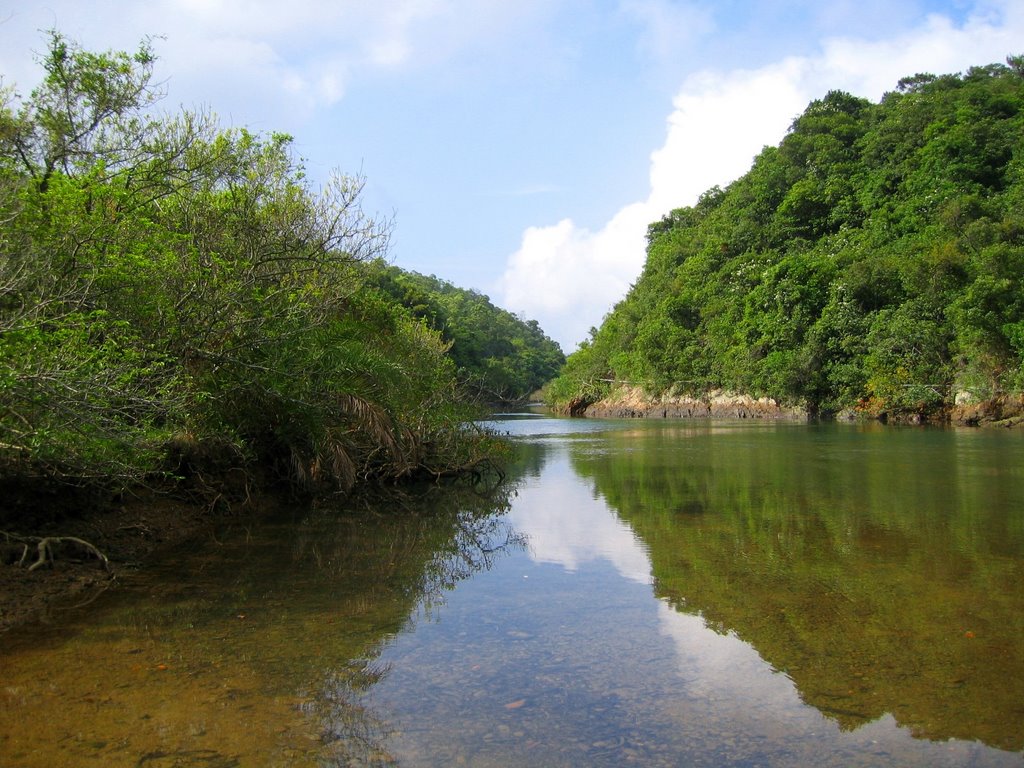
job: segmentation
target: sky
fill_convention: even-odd
[[[92,0],[0,1],[0,74],[4,85],[26,95],[41,77],[36,57],[45,49],[47,29],[57,29],[89,50],[133,50],[149,35],[158,58],[155,76],[167,89],[163,108],[213,111],[223,126],[291,134],[315,187],[335,173],[364,176],[363,208],[395,223],[390,258],[395,265],[486,293],[495,304],[534,320],[569,353],[625,294],[643,269],[646,227],[675,208],[690,205],[711,185],[726,185],[743,174],[763,147],[777,144],[808,102],[836,88],[876,101],[907,74],[957,72],[1024,53],[1024,0],[499,0]]]

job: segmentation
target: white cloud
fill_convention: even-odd
[[[668,120],[668,132],[665,144],[651,155],[651,191],[645,205],[656,218],[681,205],[694,203],[699,195],[713,185],[727,183],[748,170],[756,154],[767,144],[776,144],[808,101],[808,90],[804,83],[810,62],[795,57],[754,71],[738,71],[726,74],[703,72],[688,79],[674,101],[674,110]]]
[[[643,234],[650,219],[649,210],[643,203],[625,207],[597,233],[578,227],[568,218],[553,226],[528,228],[523,235],[520,249],[510,257],[500,288],[503,293],[502,305],[524,311],[527,316],[538,319],[542,327],[566,348],[566,339],[578,340],[585,337],[590,327],[601,321],[593,312],[595,300],[624,295],[632,278],[638,274],[643,262]],[[553,318],[558,318],[559,335],[554,334]]]
[[[203,82],[217,89],[203,98],[217,107],[257,114],[255,120],[280,126],[278,115],[308,119],[316,109],[333,105],[343,98],[354,77],[370,72],[392,71],[410,65],[422,42],[416,35],[422,23],[455,12],[450,4],[429,0],[407,0],[393,3],[329,2],[322,0],[300,0],[287,4],[261,2],[255,5],[238,1],[200,2],[193,0],[166,0],[148,11],[147,26],[173,24],[174,28],[167,31],[167,66],[187,92],[204,92]]]
[[[510,256],[498,286],[501,304],[535,319],[570,352],[638,277],[644,263],[646,226],[676,207],[693,204],[701,192],[716,184],[725,185],[744,173],[763,146],[777,144],[808,102],[834,88],[876,100],[902,76],[924,71],[939,73],[960,71],[971,65],[1002,61],[1009,54],[1017,53],[1024,38],[1024,9],[1018,1],[988,6],[958,27],[942,16],[930,16],[919,28],[882,40],[828,39],[814,57],[791,57],[754,70],[707,70],[688,77],[675,98],[664,145],[651,154],[649,197],[626,205],[598,231],[581,228],[567,218],[552,226],[531,227],[524,232],[519,249]]]

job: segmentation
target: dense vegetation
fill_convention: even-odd
[[[350,488],[362,479],[438,475],[466,468],[490,455],[486,437],[464,426],[467,415],[447,341],[397,301],[375,287],[378,260],[387,253],[391,223],[366,216],[359,206],[362,179],[339,174],[314,193],[286,137],[222,129],[206,114],[160,115],[154,107],[161,95],[151,82],[154,56],[147,42],[135,54],[87,52],[54,31],[41,62],[46,76],[27,98],[6,89],[0,95],[0,473],[6,491],[53,481],[113,490],[177,480],[216,499],[229,489],[244,494],[255,477],[313,491]]]
[[[432,276],[426,276],[378,263],[374,281],[385,293],[401,303],[450,344],[449,354],[455,363],[460,383],[466,392],[484,402],[495,404],[523,401],[558,373],[566,360],[558,344],[546,336],[535,320],[525,320],[492,304],[488,297],[476,291],[462,288]]]
[[[961,75],[907,77],[877,104],[837,91],[809,104],[779,146],[764,148],[748,173],[725,189],[711,188],[693,206],[675,210],[649,227],[647,263],[637,283],[570,360],[548,395],[555,404],[593,401],[607,394],[613,381],[637,384],[650,393],[698,394],[717,389],[770,397],[825,413],[856,406],[869,413],[938,412],[955,400],[991,398],[1024,387],[1024,57],[1010,57],[1007,64],[976,67]]]

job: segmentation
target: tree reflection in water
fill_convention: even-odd
[[[1024,749],[1019,703],[1024,700],[1024,592],[1019,587],[1024,560],[1024,520],[1021,516],[1020,445],[997,434],[938,430],[888,430],[830,425],[749,429],[669,424],[663,428],[614,433],[608,438],[624,449],[602,453],[574,451],[573,467],[649,547],[656,594],[680,613],[698,615],[712,630],[748,641],[766,662],[792,679],[803,700],[848,732],[889,714],[916,737],[941,742],[956,738],[1014,752]]]
[[[368,526],[349,516],[330,542],[324,541],[320,525],[296,541],[292,552],[295,560],[313,559],[319,572],[333,579],[350,578],[356,559],[367,590],[348,598],[369,610],[383,600],[403,607],[401,617],[391,614],[378,628],[382,630],[359,658],[351,658],[324,673],[313,693],[304,699],[300,709],[319,722],[320,737],[329,765],[382,767],[399,765],[386,746],[397,726],[365,704],[365,693],[387,676],[391,668],[380,661],[380,654],[398,632],[408,629],[418,614],[429,620],[444,603],[445,593],[475,574],[492,568],[499,558],[524,549],[528,542],[504,518],[516,487],[508,481],[483,493],[479,488],[460,486],[424,496],[389,496],[386,506],[378,498],[367,502],[373,510],[390,509],[387,513],[376,512],[373,526]],[[375,529],[372,545],[353,533],[352,526]],[[356,556],[352,543],[361,541],[361,557]]]
[[[168,766],[173,765],[393,765],[386,746],[394,725],[365,705],[365,693],[389,673],[380,661],[381,652],[403,630],[443,602],[446,590],[524,544],[503,518],[516,485],[510,481],[485,489],[462,484],[430,485],[418,493],[388,493],[335,507],[283,509],[277,519],[236,522],[207,546],[174,551],[144,573],[126,575],[124,585],[63,625],[7,640],[2,649],[4,685],[0,693],[0,762],[25,768],[84,764]]]

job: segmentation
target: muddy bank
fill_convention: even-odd
[[[770,398],[758,398],[715,390],[702,396],[666,396],[653,398],[637,388],[622,388],[605,399],[589,405],[579,415],[609,418],[702,418],[806,421],[810,417],[806,408],[793,406],[785,406]]]

